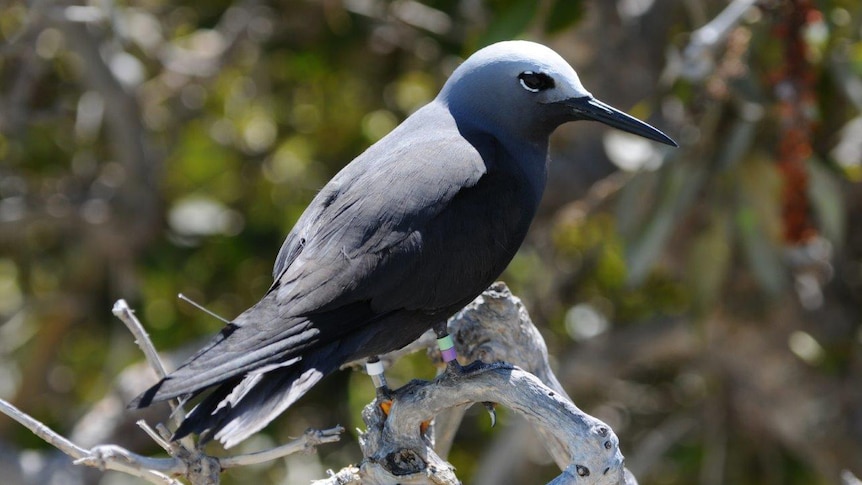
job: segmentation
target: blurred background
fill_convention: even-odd
[[[90,1],[0,1],[0,396],[83,446],[114,442],[146,455],[160,451],[133,423],[142,416],[154,423],[168,415],[167,406],[144,413],[124,411],[125,402],[154,381],[130,335],[110,311],[116,298],[128,299],[161,351],[180,360],[223,324],[175,298],[181,292],[229,319],[258,300],[271,284],[271,268],[281,242],[312,196],[342,166],[434,96],[453,68],[472,51],[499,39],[524,38],[549,44],[576,67],[585,86],[598,98],[652,123],[681,143],[676,151],[586,122],[567,124],[554,135],[550,186],[527,242],[502,278],[524,302],[547,341],[559,378],[581,408],[609,423],[619,436],[628,465],[643,484],[849,484],[862,473],[862,6],[857,0],[472,0]],[[301,484],[361,459],[355,438],[361,409],[374,395],[365,375],[347,371],[332,376],[239,451],[258,450],[297,436],[308,427],[346,426],[345,438],[312,454],[228,472],[224,483]],[[468,414],[450,458],[466,484],[543,483],[558,473],[540,444],[505,410],[493,430],[481,408]],[[0,416],[0,468],[3,484],[137,484],[123,475],[79,468],[6,416]],[[389,373],[395,384],[435,373],[425,355],[415,355]]]

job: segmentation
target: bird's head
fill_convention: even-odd
[[[596,99],[584,88],[576,72],[558,53],[543,45],[526,41],[506,41],[493,44],[474,53],[455,70],[439,94],[438,99],[448,104],[450,110],[459,121],[501,136],[516,136],[529,139],[546,139],[554,129],[565,122],[579,120],[594,120],[625,131],[673,146],[677,146],[673,140],[657,129]]]

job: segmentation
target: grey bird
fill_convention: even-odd
[[[407,345],[430,328],[445,328],[445,321],[486,289],[504,270],[522,244],[539,205],[547,181],[549,136],[560,124],[577,120],[593,120],[675,147],[676,143],[662,132],[595,99],[582,85],[574,69],[556,52],[538,43],[506,40],[475,52],[453,72],[437,97],[343,168],[315,197],[287,237],[277,257],[273,271],[274,283],[260,301],[230,322],[212,340],[177,369],[134,400],[130,407],[145,407],[156,401],[197,395],[210,388],[216,388],[193,409],[176,432],[175,439],[196,432],[203,440],[216,438],[227,448],[244,440],[276,418],[320,380],[347,362],[383,354]]]

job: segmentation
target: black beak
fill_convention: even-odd
[[[576,119],[595,120],[615,128],[672,146],[679,147],[676,142],[659,130],[590,96],[568,99],[563,103],[573,111]]]

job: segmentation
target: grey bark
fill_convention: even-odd
[[[442,374],[430,382],[414,381],[393,392],[392,408],[386,417],[376,400],[367,406],[362,414],[368,429],[359,437],[364,459],[360,466],[342,470],[328,479],[319,481],[318,485],[357,483],[368,484],[451,484],[460,483],[451,466],[444,460],[467,407],[476,402],[495,402],[507,407],[524,417],[541,436],[549,451],[563,472],[550,483],[636,484],[634,477],[624,468],[617,438],[609,426],[577,408],[562,388],[550,367],[546,344],[520,301],[501,283],[496,283],[463,310],[449,320],[448,325],[461,361],[486,363],[467,365],[465,375]],[[420,423],[436,418],[434,432],[422,433]],[[433,346],[434,337],[427,334],[418,341],[427,347]],[[432,347],[428,351],[436,359],[438,354]],[[383,362],[392,362],[392,355],[383,357]]]

